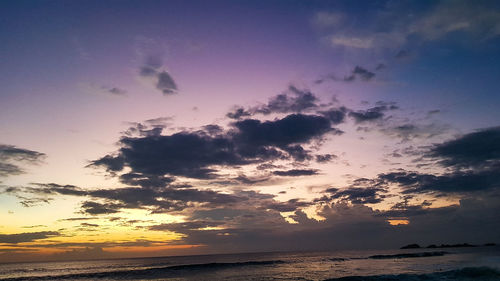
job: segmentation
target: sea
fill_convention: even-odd
[[[60,262],[14,263],[0,264],[0,280],[167,280],[341,280],[345,281],[356,280],[428,280],[500,280],[500,246],[487,247],[389,250],[313,252],[280,252],[163,257]]]

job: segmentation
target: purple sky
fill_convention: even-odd
[[[500,72],[500,6],[494,1],[280,1],[5,1],[0,4],[0,230],[0,262],[9,259],[23,260],[140,256],[251,251],[397,247],[407,243],[489,242],[500,236],[498,219],[500,176],[499,82]]]

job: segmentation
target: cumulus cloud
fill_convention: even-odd
[[[217,177],[217,170],[215,166],[236,166],[267,161],[275,159],[293,159],[301,162],[312,157],[301,145],[306,144],[316,139],[320,139],[326,134],[341,134],[340,130],[333,128],[330,119],[317,115],[292,114],[283,118],[270,121],[262,121],[255,119],[248,119],[234,122],[230,131],[215,130],[211,127],[206,127],[202,130],[191,132],[186,131],[175,133],[171,135],[148,135],[140,137],[124,137],[119,141],[122,147],[117,153],[107,155],[94,161],[89,165],[97,167],[104,167],[108,172],[115,173],[121,171],[127,166],[132,170],[132,174],[123,180],[130,180],[133,174],[134,179],[143,176],[156,178],[165,175],[207,179]]]

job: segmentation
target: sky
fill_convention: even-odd
[[[500,232],[500,93],[500,3],[496,1],[319,1],[308,0],[234,1],[57,1],[19,1],[0,1],[0,262],[135,257],[270,251],[367,249],[394,249],[406,244],[473,243],[499,242]]]

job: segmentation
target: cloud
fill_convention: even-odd
[[[353,81],[357,78],[362,80],[365,81],[369,81],[373,78],[375,77],[375,73],[369,71],[359,66],[356,66],[352,72],[350,76],[344,78],[343,80],[347,82],[349,82]]]
[[[445,133],[451,130],[449,126],[436,123],[423,124],[413,123],[405,123],[393,126],[388,126],[379,130],[385,134],[402,139],[402,141],[409,141],[415,139],[428,139]]]
[[[116,87],[113,87],[106,90],[113,95],[122,96],[126,94],[126,91],[120,88]]]
[[[318,171],[314,169],[293,169],[289,170],[279,171],[275,171],[271,172],[275,175],[282,176],[294,177],[303,176],[317,175],[318,173]]]
[[[305,110],[317,107],[318,98],[311,92],[306,90],[301,90],[292,85],[290,85],[287,93],[278,95],[270,99],[267,105],[256,109],[256,112],[266,114],[277,113],[301,112]]]
[[[333,74],[328,75],[323,78],[319,79],[315,81],[315,84],[321,84],[328,80],[330,80],[340,82],[353,82],[358,80],[366,82],[370,81],[374,79],[376,75],[376,73],[368,70],[363,67],[359,66],[355,66],[355,68],[347,75],[342,78],[339,77]],[[381,65],[383,64],[379,64],[376,69],[376,70],[380,70],[386,67]]]
[[[231,119],[239,119],[242,117],[248,117],[253,115],[252,113],[246,110],[242,107],[236,107],[231,111],[226,114],[227,117]]]
[[[345,15],[341,13],[335,12],[330,12],[322,11],[315,14],[313,20],[313,24],[318,25],[316,26],[324,28],[329,27],[336,26],[342,23],[345,19]]]
[[[239,194],[228,194],[206,189],[198,189],[185,187],[169,186],[158,188],[130,187],[105,189],[105,188],[89,190],[70,185],[44,184],[35,184],[37,187],[10,188],[9,192],[13,194],[29,194],[37,196],[41,195],[46,196],[62,195],[92,198],[92,200],[87,200],[81,203],[81,212],[86,214],[97,215],[118,213],[123,209],[142,209],[151,211],[153,213],[177,212],[192,207],[204,207],[225,206],[233,204],[241,204],[257,196],[263,198],[270,199],[274,196],[257,193],[240,192]]]
[[[356,37],[336,36],[332,36],[330,40],[332,45],[348,47],[354,48],[367,49],[374,47],[375,43],[375,39],[372,37]]]
[[[496,168],[478,171],[457,171],[440,175],[429,174],[414,172],[405,172],[407,171],[388,173],[379,175],[378,178],[383,182],[394,183],[404,188],[403,193],[417,193],[436,192],[444,194],[449,193],[465,193],[476,192],[500,188],[500,176]]]
[[[315,158],[316,162],[321,163],[326,163],[332,161],[332,160],[337,158],[339,157],[333,154],[323,154],[321,155],[316,155]]]
[[[247,162],[236,152],[231,140],[222,136],[213,137],[196,133],[182,132],[167,136],[148,136],[140,138],[135,138],[123,137],[120,142],[123,146],[120,150],[117,156],[107,155],[95,161],[90,165],[104,167],[111,172],[120,171],[126,166],[130,167],[135,174],[162,176],[167,174],[171,175],[195,178],[207,178],[214,177],[215,170],[207,167],[213,165],[239,165]]]
[[[357,185],[361,184],[363,185],[367,183],[373,184],[373,182],[366,179],[361,178],[356,180],[353,185],[343,189],[334,188],[330,188],[324,191],[327,194],[322,197],[315,200],[317,202],[331,202],[338,199],[350,202],[352,204],[374,204],[382,202],[386,197],[387,189],[376,185],[372,186],[366,186],[360,187]]]
[[[292,224],[288,223],[280,216],[279,212],[293,211],[294,205],[302,201],[294,199],[267,209],[234,209],[228,208],[196,211],[188,220],[194,223],[177,223],[152,226],[148,229],[159,231],[173,231],[184,235],[180,243],[206,245],[207,250],[230,251],[290,250],[333,249],[363,249],[375,247],[395,248],[406,244],[415,242],[429,244],[444,240],[449,241],[476,241],[480,243],[487,241],[494,241],[500,232],[500,225],[495,216],[500,207],[495,199],[478,198],[461,200],[459,205],[437,208],[402,206],[398,210],[378,211],[361,204],[350,204],[346,202],[328,203],[321,205],[318,214],[325,219],[318,221],[310,218],[302,211],[298,210],[290,217],[298,223]],[[403,216],[411,222],[407,225],[392,226],[386,221],[395,215]],[[478,233],[477,229],[481,224],[488,225],[489,231]],[[370,233],[370,239],[366,239],[366,233]],[[292,205],[288,209],[287,204]]]
[[[490,39],[500,35],[500,12],[492,4],[495,2],[487,1],[478,1],[474,3],[467,1],[442,1],[437,5],[423,17],[419,18],[409,26],[408,31],[410,33],[418,34],[424,40],[430,41],[439,39],[453,32],[462,32],[473,36],[480,39]]]
[[[232,130],[224,131],[219,128],[214,131],[212,125],[201,130],[190,132],[186,131],[175,133],[171,135],[150,135],[139,137],[124,137],[120,140],[121,148],[117,153],[108,155],[91,162],[90,166],[103,167],[109,172],[114,173],[121,171],[127,167],[131,169],[131,174],[122,179],[128,181],[145,177],[149,179],[159,180],[165,175],[205,179],[217,177],[217,170],[215,166],[223,166],[232,167],[278,159],[288,159],[292,158],[299,162],[312,158],[307,151],[301,145],[306,144],[316,139],[320,139],[326,134],[341,134],[340,130],[333,128],[330,120],[322,116],[316,115],[292,114],[283,118],[270,121],[262,121],[254,119],[242,120],[232,123]],[[164,177],[165,182],[170,181]]]
[[[158,73],[157,78],[158,80],[156,85],[157,89],[162,90],[163,94],[168,95],[175,94],[177,91],[177,86],[173,79],[169,73],[165,71],[161,71],[163,72]]]
[[[385,112],[398,109],[398,108],[395,104],[380,102],[377,105],[377,106],[364,110],[353,111],[349,112],[348,116],[354,119],[354,120],[357,124],[361,123],[372,122],[380,120],[385,116]]]
[[[318,138],[327,133],[341,134],[340,130],[331,127],[331,121],[323,116],[298,114],[292,114],[280,119],[273,121],[261,121],[254,119],[248,119],[234,123],[234,125],[240,132],[233,137],[239,142],[245,145],[256,146],[270,146],[285,147],[292,144],[306,143],[315,138]]]
[[[339,124],[343,123],[345,120],[346,113],[348,112],[348,109],[344,107],[339,107],[341,108],[332,108],[325,111],[319,111],[318,113],[329,119],[332,123],[336,125]]]
[[[160,57],[149,56],[146,61],[144,65],[140,67],[139,71],[139,75],[144,78],[152,81],[153,85],[165,95],[170,95],[175,94],[179,91],[176,83],[172,77],[167,71],[162,69],[163,64]]]
[[[227,117],[233,119],[239,119],[243,117],[248,117],[257,114],[269,115],[275,113],[300,113],[305,111],[312,110],[319,107],[317,96],[310,91],[305,89],[300,89],[292,85],[291,84],[284,93],[271,97],[267,104],[251,107],[247,109],[239,106],[235,107],[232,111],[226,114]]]
[[[17,175],[25,173],[24,169],[20,165],[24,164],[28,164],[35,165],[40,163],[44,159],[46,155],[42,153],[35,151],[21,148],[11,145],[0,144],[0,177],[7,177],[13,175]]]
[[[13,175],[17,175],[25,173],[25,171],[18,166],[13,164],[8,163],[4,163],[0,162],[0,177],[5,177]]]
[[[110,214],[119,212],[120,207],[121,208],[125,206],[118,204],[102,204],[97,202],[91,201],[86,201],[81,204],[82,212],[88,214],[93,215]]]
[[[429,5],[425,6],[417,11],[413,9],[405,2],[383,6],[379,9],[369,13],[361,22],[354,17],[344,16],[340,13],[330,14],[324,11],[318,12],[313,18],[313,24],[322,27],[326,33],[325,38],[332,47],[358,51],[392,51],[404,48],[405,52],[407,47],[412,47],[427,42],[447,39],[448,35],[455,33],[463,33],[462,39],[452,38],[452,40],[463,40],[467,43],[482,42],[498,37],[500,33],[500,13],[493,1],[476,1],[472,3],[468,1],[436,1]],[[411,17],[401,17],[398,15],[411,13]],[[397,57],[402,59],[403,55]]]
[[[57,236],[61,236],[59,232],[51,231],[45,231],[41,232],[22,233],[12,234],[0,234],[0,243],[15,244],[28,242],[32,242],[37,240],[49,238]]]
[[[170,117],[161,117],[157,118],[151,119],[141,122],[128,122],[131,126],[125,131],[121,133],[128,136],[140,135],[141,136],[149,136],[160,135],[163,131],[169,124],[169,122],[174,118]]]
[[[489,166],[498,165],[500,162],[500,127],[493,127],[480,130],[464,135],[452,140],[433,146],[431,150],[427,156],[440,159],[440,163],[446,167],[465,168],[486,168]]]
[[[224,224],[223,222],[213,221],[188,221],[190,222],[176,223],[169,223],[151,226],[147,229],[155,231],[169,231],[182,233],[183,232],[191,230],[197,230],[212,227],[217,227]]]
[[[298,199],[291,199],[285,202],[278,202],[274,201],[269,204],[265,205],[264,208],[274,210],[280,212],[293,212],[301,208],[308,207],[312,205],[313,204],[312,202],[302,201]]]

